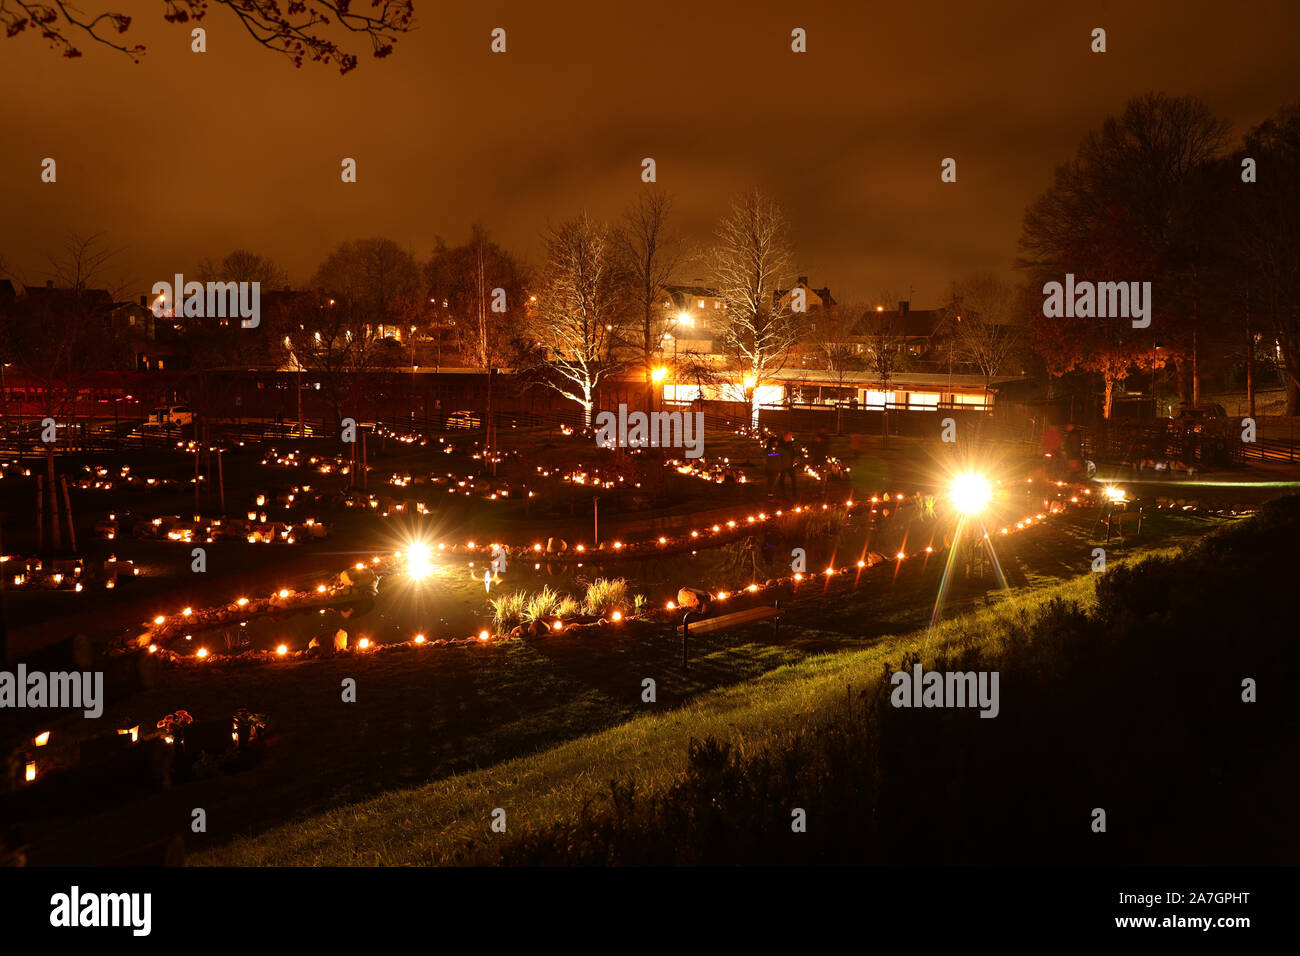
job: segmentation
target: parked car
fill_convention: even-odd
[[[185,405],[172,405],[158,408],[153,411],[150,420],[164,425],[179,426],[188,426],[193,424],[193,416],[192,409]]]

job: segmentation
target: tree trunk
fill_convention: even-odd
[[[46,484],[48,499],[48,512],[50,520],[51,544],[53,553],[58,553],[62,548],[61,525],[55,477],[54,449],[52,443],[47,443],[47,473]]]
[[[1251,324],[1249,283],[1245,290],[1245,321],[1246,343],[1246,385],[1249,417],[1254,418],[1256,414],[1256,403],[1254,365],[1253,330]]]
[[[1199,339],[1198,330],[1194,324],[1193,333],[1192,372],[1192,400],[1193,406],[1199,408],[1201,403],[1201,384],[1199,364]]]

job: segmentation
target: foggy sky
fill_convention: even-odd
[[[105,233],[121,255],[114,276],[133,294],[241,246],[274,258],[303,284],[333,245],[350,238],[390,236],[423,260],[438,235],[457,243],[479,219],[500,242],[538,266],[543,228],[582,210],[612,218],[640,188],[640,160],[655,157],[659,185],[675,195],[678,228],[703,243],[732,195],[754,184],[778,198],[791,220],[798,272],[844,301],[895,290],[921,308],[936,305],[949,280],[982,269],[1010,275],[1024,206],[1050,183],[1054,166],[1071,157],[1082,135],[1146,90],[1199,96],[1239,134],[1300,93],[1300,5],[1292,1],[1060,3],[585,2],[581,3],[416,3],[419,30],[400,39],[391,58],[376,61],[352,37],[330,34],[363,55],[358,69],[341,78],[334,66],[292,64],[252,42],[232,14],[214,6],[206,20],[208,53],[190,53],[189,26],[169,26],[155,0],[82,0],[83,11],[121,10],[136,17],[127,38],[150,48],[139,66],[109,48],[82,41],[83,58],[65,61],[33,33],[0,42],[0,256],[29,283],[47,278],[47,255],[70,233]],[[358,160],[358,184],[340,183],[342,157]],[[490,30],[507,29],[508,53],[489,52]],[[40,161],[58,160],[58,184],[40,183]],[[792,28],[807,30],[809,53],[790,53]],[[1090,53],[1090,31],[1107,29],[1108,53]],[[940,183],[940,161],[957,159],[957,184]]]

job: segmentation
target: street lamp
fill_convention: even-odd
[[[1153,341],[1152,362],[1152,386],[1153,408],[1153,418],[1160,418],[1157,399],[1157,351],[1162,348],[1162,343],[1158,340]]]

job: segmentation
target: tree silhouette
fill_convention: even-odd
[[[363,13],[353,10],[351,0],[295,0],[286,4],[264,0],[161,0],[162,19],[173,24],[196,23],[204,19],[212,6],[224,8],[236,17],[246,33],[258,44],[289,59],[298,68],[306,61],[337,65],[343,75],[358,66],[358,55],[346,51],[324,32],[330,28],[369,38],[375,59],[390,55],[399,35],[414,29],[413,0],[373,0]],[[67,59],[83,56],[78,43],[89,40],[126,54],[136,63],[147,51],[143,44],[128,45],[121,39],[129,30],[134,18],[121,12],[84,13],[65,0],[0,0],[0,27],[9,39],[30,30],[38,34]]]

